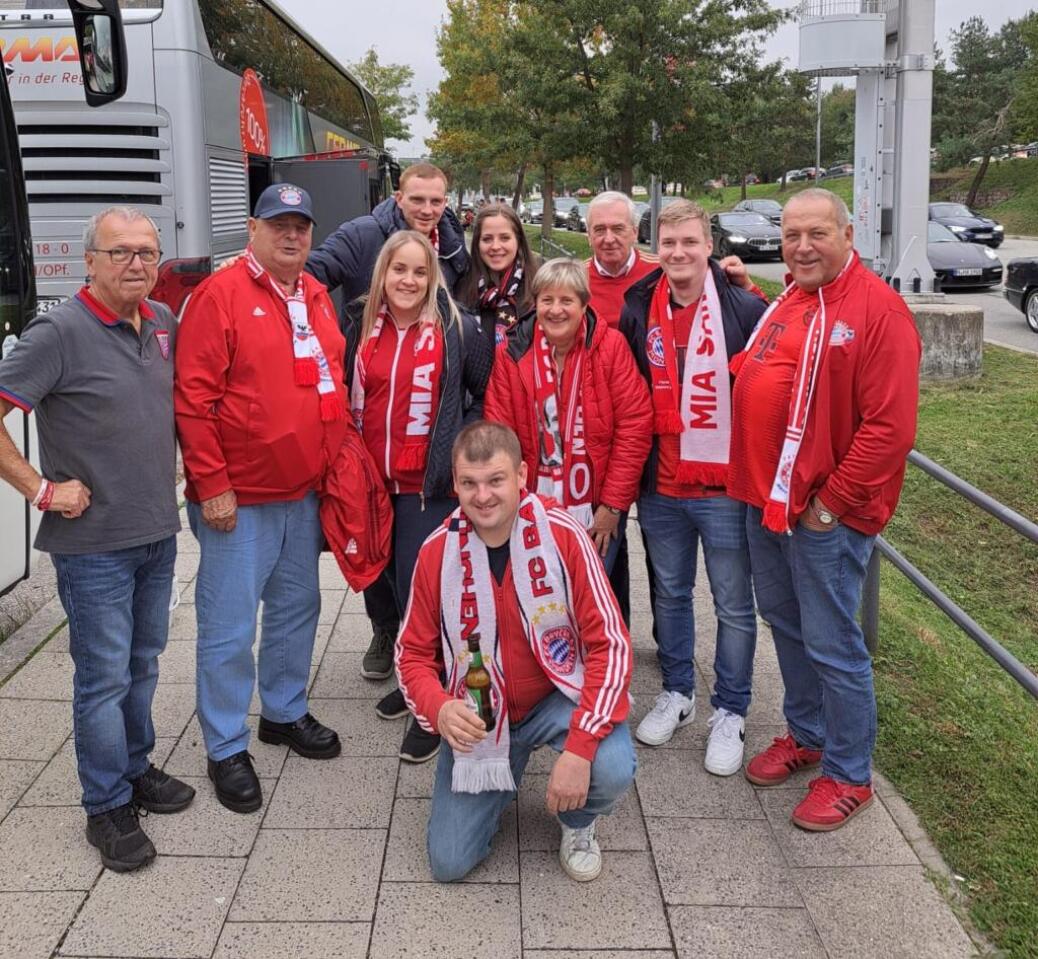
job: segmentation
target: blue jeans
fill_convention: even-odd
[[[82,802],[88,815],[95,815],[129,803],[132,796],[130,781],[145,773],[156,738],[150,711],[158,676],[158,658],[167,644],[169,609],[176,552],[176,537],[170,536],[149,544],[97,554],[53,554],[58,592],[69,621],[70,651],[75,667],[73,686],[73,713],[78,772],[83,791]]]
[[[433,878],[442,883],[461,879],[486,858],[504,810],[517,796],[512,791],[492,791],[476,794],[451,792],[454,759],[452,749],[444,742],[439,755],[428,829],[428,853]],[[593,760],[587,800],[583,808],[558,814],[560,821],[572,828],[586,827],[599,815],[607,815],[633,782],[637,760],[626,721],[616,726],[600,744]],[[519,786],[530,755],[538,747],[547,744],[557,753],[563,750],[574,706],[561,692],[553,691],[520,722],[510,726],[510,763],[515,785]]]
[[[658,657],[663,676],[663,689],[693,696],[695,627],[692,593],[695,584],[698,542],[702,540],[705,563],[718,623],[714,666],[717,679],[711,705],[745,717],[750,704],[753,662],[756,644],[756,620],[752,596],[749,555],[746,541],[744,505],[724,496],[681,499],[652,492],[639,498],[639,520],[648,548],[655,579],[655,610]]]
[[[761,510],[748,507],[747,528],[757,602],[762,618],[770,624],[785,688],[784,712],[790,731],[800,745],[823,751],[822,773],[841,782],[862,785],[871,782],[871,758],[876,736],[876,712],[871,659],[856,617],[867,566],[875,539],[841,524],[830,532],[815,532],[798,525],[791,536],[774,534],[761,526]]]
[[[228,534],[214,530],[203,523],[199,505],[188,502],[189,524],[202,549],[195,593],[198,636],[197,661],[197,709],[208,755],[217,762],[246,749],[250,738],[246,720],[257,671],[253,654],[259,602],[263,602],[262,631],[258,657],[258,674],[262,716],[274,722],[293,723],[308,711],[306,690],[321,601],[319,585],[319,555],[323,541],[314,492],[299,500],[238,507],[236,528]]]

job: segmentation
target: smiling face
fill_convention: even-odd
[[[300,275],[311,250],[313,225],[307,217],[296,213],[285,213],[266,219],[250,218],[248,222],[250,241],[254,255],[260,264],[280,281],[287,284],[295,283]]]
[[[658,252],[661,266],[673,288],[687,291],[697,297],[702,291],[713,247],[711,235],[704,231],[702,220],[696,217],[672,223],[660,223],[658,233]]]
[[[588,217],[588,230],[591,246],[595,257],[601,265],[611,272],[616,272],[626,264],[637,237],[637,230],[631,220],[630,209],[627,203],[622,201],[616,201],[611,203],[605,203],[589,208]]]
[[[783,258],[798,287],[809,293],[813,293],[836,278],[845,265],[853,247],[853,227],[849,224],[841,228],[834,205],[822,197],[799,199],[795,197],[786,203],[782,219],[782,246]]]
[[[407,322],[418,318],[429,291],[429,266],[426,251],[418,242],[412,241],[405,243],[396,250],[388,265],[384,287],[384,299],[395,319],[400,322]]]
[[[401,189],[394,193],[394,197],[408,226],[429,237],[440,220],[446,205],[446,182],[439,177],[428,177],[414,176],[406,180]]]
[[[122,249],[134,251],[159,249],[158,237],[150,222],[143,218],[130,221],[115,213],[104,218],[97,227],[94,243],[97,252],[86,251],[85,259],[92,292],[107,306],[122,317],[131,314],[152,290],[157,280],[158,264],[145,265],[138,256],[133,256],[129,262],[121,265],[114,263],[110,254],[98,251]]]
[[[574,289],[564,286],[549,286],[539,291],[536,301],[537,323],[544,333],[550,345],[561,352],[567,352],[573,345],[585,311],[586,304]]]
[[[478,239],[478,248],[480,256],[488,268],[499,276],[507,272],[515,260],[519,246],[518,238],[510,221],[504,216],[495,215],[486,217],[482,222]]]
[[[472,462],[463,455],[457,457],[454,464],[454,483],[460,506],[482,540],[489,546],[501,545],[508,540],[526,483],[527,469],[525,462],[515,464],[507,452],[500,450],[484,462]]]

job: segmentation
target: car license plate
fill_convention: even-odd
[[[984,232],[980,233],[975,233],[974,236],[975,239],[988,239],[992,238],[992,234],[989,232]]]
[[[65,299],[64,297],[38,297],[36,309],[38,315],[47,313]]]
[[[955,270],[955,275],[960,277],[979,276],[983,275],[983,270],[980,268],[964,268]]]

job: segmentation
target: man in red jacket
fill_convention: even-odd
[[[396,651],[396,671],[409,706],[422,726],[440,733],[451,748],[440,751],[428,830],[428,849],[432,874],[438,882],[460,880],[488,855],[501,815],[514,797],[531,752],[546,743],[559,754],[548,781],[546,805],[562,824],[560,862],[569,876],[578,881],[592,881],[601,871],[601,853],[595,838],[596,817],[608,813],[633,780],[636,758],[627,725],[632,647],[593,545],[583,528],[559,505],[525,491],[526,471],[516,434],[504,425],[481,421],[464,428],[453,445],[454,480],[461,507],[422,546]]]
[[[264,609],[258,666],[261,707],[258,734],[261,741],[286,744],[303,757],[325,760],[341,750],[338,736],[308,713],[306,689],[320,605],[318,562],[322,541],[316,490],[345,436],[347,411],[343,369],[345,346],[326,288],[303,270],[311,244],[313,217],[308,193],[290,184],[276,184],[262,192],[249,223],[250,245],[242,259],[202,282],[181,323],[176,359],[175,412],[185,471],[189,522],[202,550],[195,595],[198,625],[197,707],[208,756],[208,772],[221,803],[236,812],[251,812],[262,805],[261,788],[247,751],[249,736],[246,718],[257,674],[252,650],[260,601]]]
[[[895,511],[916,426],[920,342],[912,317],[901,297],[861,264],[853,248],[853,230],[844,201],[825,189],[808,189],[789,200],[783,212],[782,243],[792,282],[760,321],[745,350],[734,359],[733,424],[729,494],[748,503],[747,527],[755,592],[761,616],[770,623],[785,687],[784,709],[789,731],[748,764],[746,778],[759,785],[779,785],[796,769],[821,765],[821,772],[792,814],[793,822],[805,830],[834,830],[872,802],[871,757],[877,731],[871,660],[855,617],[874,540]]]

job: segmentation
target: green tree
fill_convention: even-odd
[[[373,95],[378,105],[385,139],[408,141],[412,135],[408,120],[418,112],[419,99],[409,88],[414,78],[414,72],[409,66],[398,64],[380,64],[376,48],[371,46],[360,61],[350,65],[350,69],[363,83]]]
[[[854,150],[855,108],[855,91],[836,83],[832,89],[822,95],[822,164],[826,167],[845,162],[852,162]]]
[[[1015,100],[1011,114],[1014,135],[1023,142],[1038,139],[1038,14],[1032,13],[1020,20],[1018,38],[1024,49],[1024,62],[1018,81],[1018,94]]]

